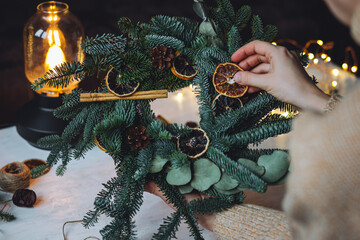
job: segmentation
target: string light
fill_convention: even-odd
[[[281,115],[285,117],[288,117],[290,113],[287,111],[281,114]]]
[[[314,64],[316,64],[320,61],[316,58],[313,60]]]
[[[183,92],[182,94],[181,92],[177,94],[177,98],[178,100],[182,100],[183,96]]]
[[[351,72],[356,73],[358,68],[356,67],[358,66],[352,66],[351,68]]]
[[[333,68],[332,73],[335,77],[339,75],[339,70],[338,69],[334,69]]]
[[[343,63],[342,65],[342,69],[346,71],[348,70],[348,64],[347,63]]]
[[[272,44],[276,46],[278,44],[276,42],[272,42]]]
[[[325,62],[330,62],[331,61],[331,57],[328,56],[325,60]]]
[[[317,44],[320,46],[324,45],[323,44],[323,41],[321,40],[317,40]]]
[[[322,55],[321,53],[321,58],[324,59],[328,56],[324,53]]]
[[[313,53],[309,53],[308,55],[308,59],[312,60],[313,58],[314,60],[314,54]]]
[[[338,82],[336,81],[332,81],[332,86],[335,88],[338,84]]]

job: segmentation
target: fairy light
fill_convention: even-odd
[[[322,55],[321,53],[321,58],[324,59],[326,59],[327,56],[324,52]]]
[[[278,44],[275,42],[271,42],[273,43],[271,44],[276,46]]]
[[[285,117],[288,117],[290,113],[287,111],[281,114],[281,115]]]
[[[182,94],[181,92],[177,94],[177,98],[178,100],[182,100],[183,96],[183,92]]]
[[[320,61],[316,58],[313,60],[314,64],[316,64]]]
[[[358,69],[357,66],[352,66],[351,68],[351,72],[356,73]]]
[[[335,81],[332,81],[331,85],[335,88],[338,84],[338,82],[334,80]]]
[[[325,62],[330,62],[331,61],[331,57],[327,56],[329,57],[326,57]]]
[[[320,46],[324,45],[323,44],[323,41],[321,40],[317,40],[317,44]]]
[[[346,71],[348,70],[348,64],[347,63],[343,63],[342,65],[342,69]]]
[[[333,69],[332,72],[332,73],[336,78],[339,74],[339,70],[337,69]]]
[[[313,53],[309,53],[308,55],[308,59],[312,60],[313,58],[314,60],[314,54]]]

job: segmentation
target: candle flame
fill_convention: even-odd
[[[48,39],[50,47],[47,54],[45,62],[46,64],[46,68],[47,70],[52,69],[66,61],[65,56],[63,52],[60,47],[61,46],[60,35],[58,30],[50,30],[49,32]]]

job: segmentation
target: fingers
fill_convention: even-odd
[[[251,94],[257,92],[261,91],[261,89],[256,87],[249,87],[247,91],[247,93]]]
[[[264,56],[256,54],[248,57],[240,62],[239,65],[243,70],[249,70],[254,67],[261,63],[269,63],[268,59]]]
[[[265,42],[257,40],[249,43],[245,45],[239,49],[233,54],[231,58],[233,62],[240,62],[250,56],[255,55],[260,55],[264,56],[268,58],[271,58],[271,56],[275,50],[276,47],[270,43]]]
[[[240,71],[235,74],[234,78],[236,83],[243,85],[255,87],[265,90],[267,90],[267,84],[266,86],[267,80],[267,75],[269,74],[258,74],[247,71]]]

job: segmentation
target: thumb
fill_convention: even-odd
[[[268,74],[258,74],[247,71],[240,71],[236,73],[234,77],[235,82],[241,85],[250,86],[260,88],[264,90],[266,90],[266,75]]]

